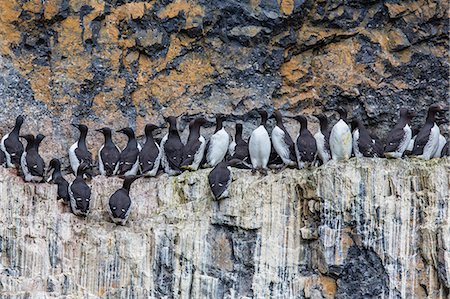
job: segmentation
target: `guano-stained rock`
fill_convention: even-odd
[[[449,173],[449,159],[434,159],[427,162],[415,160],[352,159],[344,163],[331,163],[316,169],[288,170],[263,177],[250,175],[249,171],[233,169],[235,179],[231,188],[231,198],[217,202],[213,201],[207,182],[208,169],[169,178],[165,175],[136,181],[131,190],[133,209],[126,226],[116,226],[110,221],[105,208],[109,197],[122,184],[119,178],[95,177],[90,183],[93,191],[91,212],[86,219],[73,216],[66,207],[56,201],[56,186],[47,184],[26,184],[10,170],[0,168],[0,298],[269,298],[448,298],[450,276]]]

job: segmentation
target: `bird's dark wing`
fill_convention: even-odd
[[[69,198],[68,189],[69,185],[67,181],[62,177],[58,177],[55,181],[58,187],[57,194],[59,199],[60,198],[64,200],[64,201],[68,201],[70,200]]]
[[[119,189],[110,197],[109,202],[109,206],[111,210],[113,217],[118,218],[124,219],[131,205],[131,201],[129,195],[123,189]]]
[[[27,152],[26,159],[27,166],[31,174],[30,175],[43,177],[44,176],[44,172],[45,164],[42,158],[34,151],[29,151],[31,152]]]
[[[201,142],[197,139],[187,144],[186,145],[184,148],[185,149],[183,153],[183,161],[181,164],[181,166],[186,166],[191,165],[194,161],[195,155],[201,145]]]
[[[24,149],[23,145],[18,138],[14,138],[10,136],[9,137],[5,139],[4,144],[7,152],[11,155],[11,159],[13,164],[18,164],[23,153]]]
[[[144,146],[139,154],[139,161],[141,169],[143,173],[147,172],[153,169],[155,161],[159,154],[159,150],[155,143],[153,142],[147,142]]]
[[[425,146],[429,140],[429,136],[432,128],[432,125],[425,125],[419,132],[416,136],[414,143],[414,146],[412,152],[413,155],[419,155],[423,154],[423,151]]]
[[[89,164],[87,165],[92,165],[92,155],[88,150],[84,150],[78,147],[78,148],[75,149],[75,154],[77,158],[80,162],[80,164],[83,163],[83,162]]]
[[[238,159],[242,160],[246,159],[249,155],[248,143],[242,140],[242,141],[236,143],[235,152],[232,158],[233,159]]]
[[[399,126],[395,126],[390,132],[386,140],[386,145],[384,151],[387,152],[393,152],[397,150],[401,143],[404,138],[405,134],[403,127]]]
[[[108,175],[112,175],[118,162],[120,158],[120,153],[116,146],[113,145],[108,147],[104,147],[100,153],[101,157],[104,167],[105,170]]]
[[[201,163],[201,165],[203,165],[207,163],[207,154],[209,149],[210,143],[210,142],[209,140],[206,144],[204,152],[205,153]]]
[[[91,190],[89,186],[83,181],[85,180],[79,179],[78,178],[72,183],[71,188],[71,190],[73,194],[75,199],[80,198],[85,200],[86,199],[90,199],[91,195]]]
[[[126,147],[122,153],[120,154],[119,165],[119,174],[123,174],[128,171],[132,169],[133,166],[136,162],[139,154],[139,150],[135,147]]]

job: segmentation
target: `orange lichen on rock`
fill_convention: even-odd
[[[184,27],[185,29],[189,29],[194,27],[204,15],[204,9],[202,6],[189,1],[181,0],[177,0],[169,4],[162,9],[158,13],[158,17],[162,19],[165,18],[173,18],[177,16],[181,13],[184,13],[186,17],[186,23]]]

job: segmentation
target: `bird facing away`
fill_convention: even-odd
[[[132,202],[129,194],[131,185],[134,181],[141,176],[127,176],[124,180],[122,188],[118,190],[110,197],[108,205],[108,213],[112,221],[117,224],[125,225],[128,219],[130,212],[131,212]]]
[[[329,142],[330,135],[330,131],[328,127],[328,119],[324,114],[320,114],[315,117],[319,119],[319,121],[320,125],[319,130],[314,136],[317,146],[317,151],[319,159],[321,160],[323,164],[327,163],[331,158],[331,154]]]
[[[237,159],[237,160],[242,161],[234,166],[238,168],[249,169],[251,168],[249,157],[249,151],[248,144],[242,137],[243,128],[242,124],[235,124],[235,136],[234,141],[230,144],[229,149],[229,153],[230,157],[229,160]]]
[[[308,129],[307,124],[307,120],[305,116],[300,115],[293,118],[300,122],[300,128],[298,137],[297,137],[295,146],[298,166],[301,169],[307,166],[311,166],[316,161],[317,151],[317,147],[316,140]]]
[[[352,121],[352,126],[356,126],[353,132],[353,150],[355,157],[359,158],[364,157],[379,157],[380,153],[377,149],[375,140],[373,140],[368,131],[360,120],[356,119]]]
[[[275,110],[273,116],[276,120],[276,125],[272,131],[271,139],[274,148],[276,152],[282,160],[285,166],[296,166],[297,162],[295,150],[295,145],[289,133],[286,129],[283,123],[281,111]]]
[[[138,143],[135,137],[135,134],[132,128],[128,127],[118,130],[117,132],[125,134],[128,138],[127,144],[120,154],[117,170],[117,174],[120,175],[131,176],[137,174],[139,167],[139,163],[138,158],[141,147]]]
[[[269,135],[265,127],[267,122],[268,114],[265,110],[258,110],[261,117],[261,123],[252,133],[249,140],[249,150],[250,158],[252,165],[252,171],[253,173],[258,170],[265,175],[267,174],[267,165],[269,161],[271,150],[271,143]]]
[[[27,141],[27,145],[22,155],[21,160],[21,166],[25,181],[30,182],[41,182],[44,180],[45,164],[43,159],[39,154],[39,146],[41,142],[46,136],[39,134],[35,138],[32,134],[28,134],[20,137],[24,138]]]
[[[352,149],[352,135],[349,127],[347,123],[347,111],[340,106],[337,110],[340,116],[340,118],[336,124],[333,127],[330,134],[330,150],[332,155],[332,159],[336,161],[341,160],[346,160],[351,157]]]
[[[6,166],[10,168],[15,167],[19,167],[21,162],[21,157],[24,150],[23,145],[19,139],[20,131],[22,125],[24,121],[24,117],[20,115],[16,118],[14,127],[12,131],[4,136],[1,140],[0,147],[5,156]]]
[[[438,127],[435,122],[436,116],[437,113],[443,111],[443,108],[438,104],[432,104],[429,108],[425,124],[420,130],[416,136],[412,152],[412,156],[414,156],[421,159],[428,160],[432,158],[439,145],[439,136],[440,132]]]
[[[216,126],[215,133],[211,137],[207,144],[205,152],[206,152],[204,163],[205,167],[214,167],[223,160],[228,150],[230,141],[230,137],[223,126],[223,122],[224,118],[222,114],[216,114]]]
[[[177,124],[176,117],[170,116],[166,120],[169,124],[169,132],[165,135],[161,141],[160,146],[162,153],[162,158],[161,162],[165,172],[166,173],[171,176],[173,175],[177,175],[181,173],[180,167],[182,162],[184,144],[182,142],[177,128]]]
[[[400,108],[400,119],[390,132],[388,133],[386,141],[386,145],[384,149],[384,154],[386,158],[401,158],[406,150],[412,138],[412,131],[410,126],[412,118],[414,117],[413,111],[405,108]]]
[[[153,137],[153,131],[159,127],[153,124],[146,124],[145,131],[146,141],[139,154],[139,164],[140,172],[145,176],[156,176],[158,170],[160,165],[162,153],[159,146],[155,141]]]
[[[182,169],[190,170],[194,171],[198,169],[203,159],[206,145],[206,141],[204,137],[200,133],[200,127],[207,122],[205,118],[201,117],[193,120],[189,123],[189,136],[186,144],[183,150],[183,161],[181,164]]]
[[[110,176],[115,175],[118,167],[118,163],[120,158],[120,151],[114,143],[112,139],[112,131],[109,127],[104,127],[95,131],[102,133],[104,136],[104,143],[99,150],[98,154],[99,164],[99,171],[101,175],[106,176]]]
[[[59,160],[60,159],[54,158],[50,161],[48,171],[54,170],[53,171],[51,176],[48,180],[48,182],[51,182],[57,185],[57,199],[62,199],[64,204],[68,204],[70,203],[70,199],[68,191],[69,185],[69,184],[66,179],[62,176],[61,169],[61,164]]]
[[[84,164],[86,168],[90,170],[92,167],[93,162],[91,153],[88,149],[86,143],[86,139],[88,131],[88,126],[81,124],[71,124],[80,131],[80,135],[78,141],[73,144],[69,149],[69,158],[72,170],[76,176],[80,164]],[[89,173],[86,171],[83,172],[87,175]]]

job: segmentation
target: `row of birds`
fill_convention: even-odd
[[[329,129],[328,118],[323,114],[316,116],[320,123],[319,131],[314,135],[309,131],[306,117],[301,115],[292,118],[300,122],[300,130],[295,143],[283,124],[282,114],[278,111],[273,112],[276,123],[270,138],[266,126],[269,114],[264,110],[258,110],[262,122],[251,134],[247,143],[242,137],[243,124],[236,124],[236,133],[233,141],[223,127],[223,115],[216,115],[216,128],[208,143],[200,133],[200,129],[207,121],[203,116],[190,121],[187,143],[183,144],[178,131],[176,117],[168,117],[169,130],[158,145],[152,133],[160,127],[153,124],[146,125],[145,130],[146,141],[142,147],[137,141],[134,132],[130,127],[116,131],[125,134],[128,138],[128,143],[121,152],[112,139],[112,130],[106,127],[96,130],[104,135],[104,143],[98,151],[98,167],[101,175],[109,176],[118,175],[124,177],[123,186],[112,195],[109,201],[108,211],[113,222],[124,225],[127,220],[131,209],[130,188],[133,181],[142,176],[156,176],[160,167],[169,175],[177,175],[186,170],[196,171],[199,167],[214,167],[208,177],[210,188],[216,200],[228,197],[228,192],[232,179],[231,166],[248,169],[266,174],[274,153],[281,159],[280,171],[287,167],[302,168],[326,163],[332,160],[348,160],[353,154],[357,157],[375,157],[402,158],[408,150],[412,156],[427,160],[436,157],[449,156],[449,144],[440,133],[439,128],[435,122],[436,114],[445,110],[439,104],[433,104],[429,108],[425,124],[413,138],[410,124],[415,113],[405,108],[400,109],[400,119],[388,135],[385,147],[377,137],[369,133],[361,121],[353,120],[349,126],[345,109],[338,107],[339,120]],[[88,127],[81,124],[73,124],[80,132],[79,139],[68,149],[71,168],[77,178],[69,184],[62,174],[60,161],[55,158],[50,161],[48,171],[53,173],[48,180],[58,185],[58,197],[68,204],[75,215],[84,216],[88,215],[91,196],[91,189],[84,180],[92,176],[93,161],[91,152],[87,148],[86,141]],[[39,146],[45,136],[41,134],[34,136],[30,134],[20,136],[20,130],[25,118],[19,116],[12,131],[1,139],[0,150],[0,162],[7,167],[19,167],[26,182],[43,182],[45,174],[45,163],[39,153]],[[27,142],[25,150],[19,138],[24,138]]]

